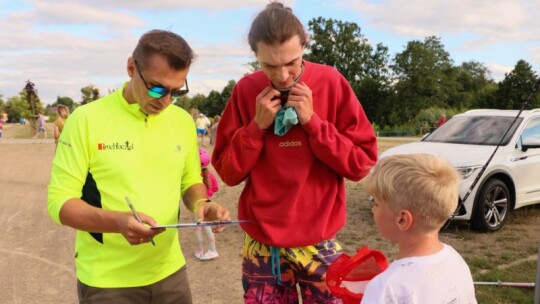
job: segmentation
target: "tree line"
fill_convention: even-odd
[[[387,47],[380,43],[374,45],[370,43],[356,23],[318,17],[308,21],[308,29],[311,39],[307,47],[304,59],[332,66],[345,76],[361,103],[367,116],[377,130],[418,129],[425,125],[434,125],[442,112],[448,117],[473,108],[519,109],[522,103],[530,93],[538,77],[529,63],[524,60],[518,60],[511,72],[505,74],[505,78],[498,82],[493,79],[490,71],[483,63],[472,60],[456,66],[438,36],[428,36],[423,41],[417,40],[409,41],[402,51],[391,56]],[[213,90],[207,95],[182,96],[173,103],[189,111],[195,109],[211,117],[222,112],[237,81],[231,79],[221,91]],[[82,98],[79,104],[68,97],[59,97],[53,105],[64,104],[73,110],[76,106],[93,101],[100,96],[99,90],[92,84],[81,89]],[[23,89],[19,96],[12,97],[5,101],[0,97],[0,108],[9,114],[19,107],[19,114],[24,116],[26,112],[24,102],[27,97]],[[536,95],[527,108],[540,108],[540,96]],[[259,68],[255,61],[245,64],[253,71]]]

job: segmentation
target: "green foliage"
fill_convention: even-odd
[[[100,93],[98,88],[92,84],[90,84],[80,89],[82,96],[81,105],[83,105],[96,100],[100,98]]]
[[[449,56],[439,38],[435,37],[427,37],[423,42],[417,41],[412,41],[408,43],[405,50],[394,57],[392,68],[397,77],[398,81],[395,87],[397,94],[396,105],[401,114],[395,123],[401,123],[409,121],[422,109],[434,106],[443,107],[448,104],[449,90],[449,84],[454,84],[451,78],[452,72],[452,61]]]
[[[382,137],[396,137],[411,136],[415,136],[417,135],[413,125],[409,123],[405,124],[392,126],[388,125],[384,126],[381,130],[376,131],[376,135]]]
[[[381,123],[380,117],[386,103],[380,101],[388,100],[392,93],[390,86],[391,81],[389,76],[388,63],[390,59],[387,48],[381,44],[377,44],[374,48],[361,33],[361,29],[355,22],[347,22],[319,17],[312,20],[308,23],[312,39],[307,47],[308,53],[303,57],[309,61],[321,63],[335,67],[349,82],[355,93],[361,102],[367,117],[372,121]]]
[[[24,99],[19,96],[13,96],[8,99],[4,107],[4,111],[8,114],[10,121],[16,120],[17,121],[22,117],[27,119],[31,116],[30,104]]]
[[[211,91],[208,96],[201,94],[200,93],[191,98],[187,96],[183,96],[175,101],[174,104],[182,108],[191,113],[192,117],[196,117],[199,113],[203,113],[210,118],[216,115],[221,115],[236,83],[234,80],[230,80],[227,85],[221,92],[214,90]]]
[[[260,65],[258,61],[256,59],[252,61],[251,61],[244,65],[244,66],[248,67],[248,68],[250,72],[254,72],[260,69]]]
[[[52,104],[55,106],[61,104],[67,106],[70,111],[73,111],[74,107],[74,103],[75,104],[72,98],[63,96],[65,97],[58,96],[56,102]]]
[[[538,76],[534,72],[530,64],[523,60],[519,60],[513,70],[509,73],[505,74],[504,80],[498,84],[498,92],[494,95],[496,96],[493,102],[492,107],[500,109],[520,109],[524,101],[526,101],[536,83]],[[540,94],[537,94],[528,105],[526,109],[539,108],[540,106]]]
[[[335,67],[347,79],[352,83],[357,83],[366,76],[378,77],[386,73],[387,49],[380,44],[375,52],[371,45],[361,33],[361,29],[355,22],[345,22],[338,20],[319,17],[311,20],[308,23],[309,28],[312,32],[312,40],[308,47],[309,53],[304,56],[306,60],[317,62]]]

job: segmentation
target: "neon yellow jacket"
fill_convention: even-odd
[[[79,198],[99,208],[130,212],[124,196],[129,197],[137,211],[150,215],[160,224],[178,223],[180,198],[189,187],[197,183],[202,183],[196,131],[193,120],[189,114],[179,107],[171,105],[159,114],[148,116],[140,111],[138,104],[128,104],[122,95],[122,90],[118,90],[112,94],[101,99],[77,108],[67,121],[61,136],[53,163],[48,195],[48,211],[54,221],[60,224],[59,213],[64,203],[71,198]],[[105,288],[145,286],[156,282],[175,272],[186,263],[180,248],[177,229],[168,229],[155,237],[155,247],[148,243],[132,247],[120,233],[91,233],[77,230],[76,247],[76,263],[78,280],[90,286]]]

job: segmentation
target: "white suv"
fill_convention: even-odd
[[[440,127],[419,141],[394,147],[382,153],[379,158],[391,155],[414,153],[428,153],[445,157],[461,174],[463,179],[460,188],[460,200],[464,197],[476,177],[493,153],[505,132],[510,129],[488,166],[460,210],[457,210],[456,220],[469,220],[472,228],[481,232],[496,231],[503,226],[508,215],[508,211],[528,205],[540,203],[540,108],[522,112],[514,124],[510,127],[518,114],[518,110],[472,110],[455,116]]]

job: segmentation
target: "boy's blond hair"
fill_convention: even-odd
[[[460,176],[457,172],[445,159],[429,154],[406,154],[386,157],[379,161],[372,171],[364,180],[366,191],[376,199],[384,201],[389,206],[390,210],[397,211],[404,209],[409,210],[420,224],[429,230],[439,229],[457,208]]]

